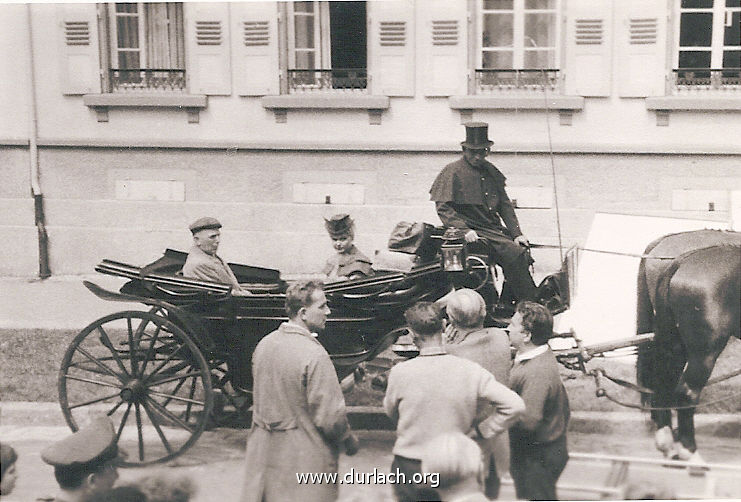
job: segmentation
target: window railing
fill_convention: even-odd
[[[287,84],[289,93],[368,93],[370,78],[365,68],[358,69],[288,69],[287,74]]]
[[[546,88],[550,91],[556,91],[559,87],[559,79],[560,73],[558,69],[475,69],[475,88],[477,93],[491,93],[516,90],[523,91],[540,91]]]
[[[185,69],[110,69],[109,71],[111,92],[172,92],[183,93],[186,89]]]
[[[673,70],[670,76],[670,83],[674,91],[680,92],[685,91],[710,90],[737,91],[741,90],[741,68],[725,68],[721,69],[699,68],[681,68]]]

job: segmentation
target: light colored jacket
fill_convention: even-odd
[[[338,497],[338,485],[328,483],[298,484],[296,473],[337,473],[340,446],[351,433],[347,419],[344,399],[335,370],[327,352],[308,330],[288,321],[260,341],[253,356],[254,393],[253,424],[247,443],[245,478],[241,502],[284,501],[332,501]]]
[[[217,255],[209,255],[194,245],[190,250],[183,268],[183,277],[197,279],[231,285],[236,290],[240,292],[241,288],[234,274],[229,266]]]

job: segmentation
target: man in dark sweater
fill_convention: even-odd
[[[517,498],[529,500],[556,500],[556,483],[568,460],[566,432],[570,415],[568,396],[560,378],[558,364],[547,343],[552,333],[553,320],[549,311],[539,304],[525,301],[518,304],[508,329],[511,344],[517,351],[513,367],[510,373],[510,388],[521,396],[526,406],[525,412],[510,430],[511,474],[515,484]]]

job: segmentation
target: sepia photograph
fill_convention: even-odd
[[[7,233],[0,268],[0,500],[4,502],[201,502],[741,499],[741,0],[274,0],[142,2],[0,0],[0,227]]]

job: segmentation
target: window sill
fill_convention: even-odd
[[[187,113],[189,123],[198,123],[200,110],[206,108],[208,100],[207,95],[195,94],[158,94],[154,93],[128,94],[106,93],[102,94],[83,94],[83,103],[96,111],[98,122],[108,122],[108,108],[169,108],[184,109]]]
[[[448,99],[450,108],[459,110],[462,123],[472,120],[473,110],[533,110],[537,111],[558,110],[561,125],[571,125],[573,112],[584,110],[584,97],[552,94],[547,97],[547,102],[543,94],[535,96],[508,96],[474,95],[452,96]]]
[[[368,111],[370,125],[380,125],[382,112],[389,108],[390,99],[386,96],[370,95],[354,95],[329,94],[320,96],[298,95],[266,96],[262,98],[262,107],[273,110],[276,123],[287,123],[287,110],[325,109],[364,109]]]
[[[669,126],[669,115],[671,111],[741,111],[741,96],[729,97],[713,96],[707,95],[703,96],[698,94],[697,96],[675,96],[649,97],[645,99],[646,110],[656,111],[656,126]]]

